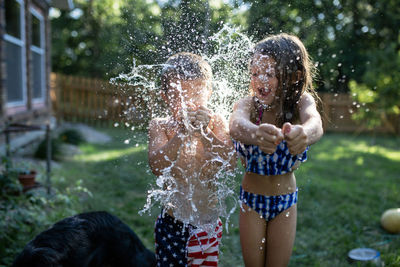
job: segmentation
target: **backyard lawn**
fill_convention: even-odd
[[[310,148],[309,158],[296,173],[299,190],[298,221],[296,240],[290,266],[348,266],[347,255],[349,250],[359,247],[369,247],[379,250],[386,266],[400,266],[400,235],[391,235],[382,230],[379,222],[381,214],[387,209],[400,207],[400,139],[392,137],[378,137],[337,134],[326,134],[320,142]],[[78,212],[98,210],[105,210],[116,215],[133,229],[139,236],[147,247],[154,250],[153,228],[155,219],[159,211],[158,207],[153,208],[151,214],[137,215],[146,202],[146,192],[155,181],[155,177],[150,172],[147,163],[147,137],[145,133],[135,133],[136,139],[127,144],[123,141],[134,136],[131,131],[119,129],[102,130],[113,136],[113,141],[104,145],[84,144],[79,146],[83,153],[61,164],[60,168],[53,170],[53,185],[61,191],[82,179],[81,186],[86,188],[93,194],[81,196],[80,204],[75,204],[74,210]],[[243,266],[239,239],[237,209],[229,224],[229,232],[224,232],[220,266]],[[39,227],[22,238],[27,241],[45,228]],[[236,192],[239,188],[240,175],[237,176]]]

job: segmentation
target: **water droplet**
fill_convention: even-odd
[[[221,22],[221,30],[206,40],[201,37],[196,40],[197,44],[206,41],[217,45],[210,55],[202,55],[210,64],[213,71],[213,92],[208,106],[214,113],[219,114],[227,120],[230,115],[232,106],[238,100],[249,93],[243,89],[243,84],[247,83],[249,77],[248,73],[247,64],[254,42],[249,38],[236,29],[226,26]],[[135,93],[134,98],[119,98],[124,110],[120,112],[123,119],[127,118],[132,131],[138,127],[146,126],[144,122],[149,119],[164,118],[169,112],[164,104],[160,106],[159,90],[158,81],[163,70],[170,67],[162,63],[153,65],[137,65],[135,60],[130,73],[119,75],[115,80],[143,89]],[[162,173],[157,179],[152,189],[148,193],[147,202],[144,208],[146,212],[150,210],[156,202],[166,207],[167,202],[189,208],[193,207],[197,209],[200,202],[196,202],[195,196],[199,177],[191,173],[193,168],[183,168],[182,183],[187,183],[185,199],[178,199],[174,186],[167,192],[166,188],[171,184],[175,184],[176,180],[171,176],[171,170],[176,162],[166,157],[162,159],[172,163],[167,167],[158,171]],[[232,189],[236,182],[233,177],[237,174],[227,179],[225,174],[217,173],[217,181],[216,185],[218,202],[224,203],[226,199],[235,194]],[[177,212],[175,217],[187,224],[190,220],[199,221],[198,214],[185,213],[184,207]],[[167,42],[161,49],[170,57],[176,50],[172,44]],[[181,85],[177,83],[172,87],[181,92],[179,105],[185,106],[184,91]],[[226,211],[221,205],[214,211],[224,217],[228,217],[234,212]],[[217,163],[227,164],[223,159],[216,158]],[[186,166],[198,164],[189,159]],[[190,152],[190,146],[182,148]],[[139,139],[130,136],[131,141]],[[203,185],[205,181],[200,181],[198,184]],[[142,102],[137,106],[138,98]],[[139,119],[142,123],[136,124]]]

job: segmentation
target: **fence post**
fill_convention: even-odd
[[[51,162],[52,154],[51,156],[52,150],[52,146],[51,148],[52,143],[51,140],[50,127],[50,123],[48,122],[46,126],[46,139],[47,143],[46,160],[46,180],[47,194],[50,195],[51,189],[51,181],[50,177],[51,171]]]

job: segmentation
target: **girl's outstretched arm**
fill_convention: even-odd
[[[253,105],[253,101],[252,97],[245,97],[237,102],[234,107],[234,110],[231,116],[230,121],[230,134],[232,138],[244,144],[251,145],[255,145],[259,146],[261,150],[268,154],[272,153],[276,150],[276,146],[283,140],[283,135],[281,129],[277,127],[272,124],[265,123],[258,125],[255,124],[250,121],[250,117],[251,111]]]
[[[309,93],[305,93],[301,98],[299,103],[300,111],[300,119],[308,140],[308,145],[311,145],[317,142],[321,138],[323,134],[323,130],[321,116],[317,110],[315,101],[313,97]]]
[[[293,125],[289,123],[285,123],[282,128],[283,133],[288,144],[288,147],[291,154],[299,154],[303,152],[306,148],[306,147],[315,143],[322,137],[323,133],[322,123],[320,115],[316,108],[315,102],[313,98],[310,94],[306,93],[301,97],[299,104],[300,119],[301,123],[297,125]]]
[[[246,97],[239,100],[234,106],[233,111],[230,117],[229,125],[229,129],[230,135],[235,140],[245,144],[258,145],[258,140],[256,136],[256,133],[259,127],[255,124],[250,121],[250,116],[253,103],[252,97]]]

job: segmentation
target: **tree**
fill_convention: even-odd
[[[140,63],[151,63],[151,59],[156,60],[152,52],[154,47],[157,43],[157,36],[161,36],[161,29],[159,21],[159,8],[156,3],[147,4],[145,0],[114,1],[110,0],[98,0],[94,1],[76,0],[75,4],[77,8],[72,11],[61,11],[60,15],[52,18],[52,55],[53,71],[84,76],[109,78],[128,70],[132,64],[132,58],[136,57]]]
[[[396,0],[371,1],[367,0],[335,0],[331,1],[317,0],[295,0],[287,4],[281,1],[272,0],[268,1],[241,1],[250,5],[249,14],[249,25],[248,32],[261,40],[266,34],[284,32],[294,33],[304,42],[319,70],[317,85],[319,91],[336,92],[351,92],[357,102],[358,112],[352,116],[356,119],[366,119],[370,127],[374,127],[383,123],[387,125],[393,124],[391,129],[399,131],[398,119],[389,119],[393,117],[399,117],[399,105],[400,101],[399,86],[400,19],[400,6]]]
[[[167,56],[178,52],[185,51],[192,52],[200,54],[205,53],[210,49],[209,37],[222,28],[222,22],[226,21],[231,14],[232,6],[225,4],[221,1],[214,1],[212,6],[208,0],[170,0],[162,7],[162,11],[163,45],[165,49],[161,52]]]
[[[122,72],[129,72],[134,58],[137,64],[152,64],[162,62],[171,54],[182,51],[188,51],[198,53],[206,52],[209,44],[208,37],[221,28],[221,21],[226,21],[231,14],[232,6],[224,4],[222,0],[210,2],[205,0],[190,1],[186,0],[179,1],[175,0],[168,1],[160,6],[156,1],[138,0],[113,1],[109,0],[75,0],[76,9],[72,11],[61,11],[59,16],[53,16],[51,20],[52,26],[52,54],[53,70],[62,73],[105,78],[114,77]]]

